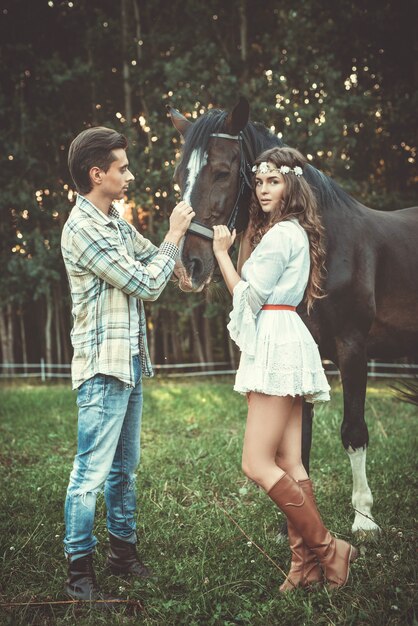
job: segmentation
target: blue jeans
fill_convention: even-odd
[[[136,521],[135,471],[140,459],[140,436],[143,396],[142,391],[141,367],[139,356],[134,356],[132,361],[135,375],[135,387],[131,388],[112,376],[98,374],[83,383],[78,389],[77,404],[79,408],[78,419],[78,446],[68,486],[65,504],[65,518],[66,532],[64,540],[65,553],[70,557],[81,556],[92,552],[97,542],[93,529],[97,494],[104,489],[104,494],[107,512],[107,527],[110,533],[123,540],[132,543],[136,541]]]

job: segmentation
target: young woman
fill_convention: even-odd
[[[298,586],[303,587],[326,580],[331,587],[339,587],[347,583],[350,563],[357,557],[357,550],[345,541],[333,537],[325,527],[316,506],[311,482],[301,462],[302,397],[313,403],[329,400],[329,389],[316,343],[296,312],[296,307],[304,298],[309,312],[316,299],[325,296],[322,287],[325,257],[323,228],[316,207],[316,199],[303,174],[305,159],[298,151],[287,147],[270,149],[259,156],[254,165],[254,191],[250,208],[250,223],[241,246],[237,273],[227,252],[236,237],[226,226],[215,226],[213,249],[227,286],[233,297],[233,306],[228,327],[231,336],[242,352],[234,389],[248,396],[248,413],[244,441],[242,463],[244,473],[262,487],[287,517],[292,560],[290,571],[280,590],[285,592]]]

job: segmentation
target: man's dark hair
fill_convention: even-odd
[[[91,168],[95,166],[106,172],[109,168],[115,157],[112,151],[118,149],[126,149],[128,144],[126,137],[114,130],[104,127],[93,127],[85,130],[75,137],[70,146],[68,156],[68,164],[71,175],[78,192],[82,194],[88,194],[92,189],[92,185],[89,174]]]

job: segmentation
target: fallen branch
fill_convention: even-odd
[[[11,602],[0,603],[0,608],[26,607],[37,606],[76,605],[83,606],[87,605],[91,606],[97,603],[104,604],[125,604],[129,606],[135,606],[143,610],[144,608],[140,601],[128,599],[111,599],[107,600],[101,599],[88,601],[78,600],[46,601]]]
[[[250,538],[247,534],[230,514],[221,506],[216,499],[215,502],[219,509],[227,516],[246,538],[253,545],[262,553],[264,557],[268,559],[279,572],[280,572],[286,579],[287,575],[277,564],[269,555],[268,553]]]

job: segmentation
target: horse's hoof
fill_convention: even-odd
[[[282,534],[284,533],[280,532],[276,535],[275,541],[279,544],[286,544],[288,543],[288,539],[287,534]]]
[[[276,542],[280,544],[282,543],[286,543],[288,542],[288,538],[287,523],[285,520],[281,525],[281,526],[277,535],[276,536]]]
[[[357,535],[360,539],[366,539],[373,538],[377,534],[381,532],[381,529],[371,517],[359,514],[356,514],[354,522],[352,526],[352,533]]]

